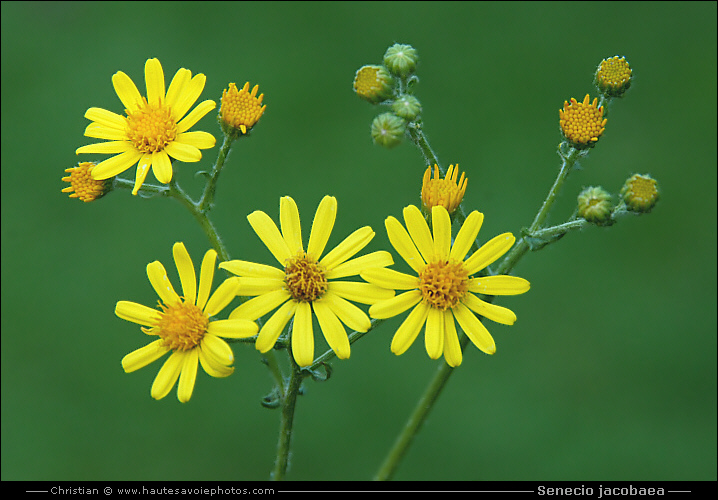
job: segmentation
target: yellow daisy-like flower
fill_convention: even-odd
[[[125,107],[126,117],[100,108],[89,108],[84,116],[93,122],[85,129],[85,136],[110,141],[79,147],[75,153],[96,153],[116,155],[99,163],[92,172],[93,179],[100,180],[111,178],[137,164],[135,185],[132,194],[136,195],[151,168],[158,182],[167,184],[171,181],[173,172],[170,157],[183,162],[198,162],[202,156],[200,150],[214,147],[216,140],[210,133],[200,131],[188,132],[188,130],[217,105],[213,100],[206,100],[199,104],[186,116],[182,118],[196,101],[204,88],[206,78],[204,74],[192,76],[191,71],[183,68],[178,70],[165,94],[165,78],[160,62],[156,59],[148,59],[145,66],[147,97],[143,97],[131,79],[121,70],[111,77],[115,91]]]
[[[421,195],[422,203],[426,210],[431,211],[432,206],[441,205],[451,214],[458,208],[462,200],[466,190],[468,179],[465,178],[465,173],[462,173],[460,179],[458,177],[459,170],[458,165],[450,165],[444,179],[440,178],[438,165],[434,165],[434,178],[431,177],[431,166],[427,167],[423,179]]]
[[[406,229],[395,217],[389,217],[384,221],[391,244],[418,276],[414,276],[388,269],[368,269],[359,274],[370,283],[389,289],[408,290],[393,298],[376,303],[368,311],[373,318],[390,318],[414,307],[392,338],[391,351],[398,355],[404,353],[412,344],[425,324],[425,344],[427,352],[432,359],[437,359],[443,354],[446,361],[452,368],[462,363],[462,354],[454,321],[455,319],[472,342],[485,353],[494,354],[496,347],[492,337],[475,313],[499,323],[510,325],[516,321],[516,315],[508,309],[483,301],[473,294],[496,295],[517,295],[529,290],[530,282],[518,277],[501,275],[482,277],[470,277],[503,255],[516,242],[512,233],[505,233],[490,240],[468,258],[464,258],[475,240],[483,221],[483,214],[477,211],[470,212],[451,246],[451,223],[448,211],[442,206],[433,206],[432,211],[433,235],[419,209],[411,204],[403,210]]]
[[[225,377],[233,373],[234,356],[228,344],[220,338],[244,338],[254,336],[258,330],[256,323],[245,319],[210,320],[210,318],[227,306],[236,295],[239,285],[238,278],[226,279],[210,297],[217,253],[213,250],[207,251],[202,262],[198,289],[193,263],[184,245],[178,242],[173,247],[173,254],[184,296],[180,297],[174,290],[163,266],[158,260],[147,265],[147,272],[150,282],[160,298],[159,310],[129,301],[119,301],[114,312],[121,318],[143,326],[142,331],[148,335],[160,337],[149,344],[125,356],[121,362],[125,372],[129,373],[148,365],[168,352],[172,352],[158,373],[151,388],[151,396],[157,400],[164,397],[171,391],[179,376],[178,399],[186,403],[191,398],[196,378],[198,362],[208,374],[214,377]]]
[[[262,106],[264,94],[256,97],[259,85],[255,85],[250,94],[249,89],[249,82],[246,83],[240,92],[234,83],[229,83],[229,89],[223,90],[223,95],[221,101],[220,115],[223,122],[233,128],[240,130],[244,135],[256,124],[263,114],[267,105]]]
[[[369,243],[375,234],[371,227],[365,226],[355,231],[329,252],[323,255],[336,218],[337,200],[328,195],[320,202],[315,215],[306,252],[303,246],[299,213],[295,202],[289,195],[280,199],[280,230],[266,213],[259,211],[252,212],[247,218],[251,226],[282,267],[280,268],[238,260],[221,263],[219,267],[241,277],[238,295],[255,297],[236,308],[228,317],[254,320],[278,308],[261,328],[255,345],[259,351],[266,352],[273,347],[289,320],[294,318],[291,334],[291,348],[295,361],[302,367],[310,365],[314,360],[313,313],[317,319],[326,341],[340,359],[350,358],[350,344],[343,324],[358,332],[366,332],[372,324],[364,312],[349,301],[370,304],[393,297],[394,292],[368,283],[344,281],[338,279],[356,275],[368,268],[391,265],[393,261],[390,254],[384,250],[350,259]]]
[[[597,98],[593,99],[593,104],[589,102],[589,95],[587,94],[582,102],[578,103],[576,99],[572,98],[570,104],[566,100],[562,110],[559,110],[560,118],[560,124],[563,134],[571,143],[575,148],[582,149],[594,146],[605,130],[607,119],[603,119],[603,106],[597,107]]]
[[[91,162],[80,162],[78,166],[65,169],[65,172],[71,175],[62,178],[63,181],[71,183],[69,186],[62,189],[62,193],[70,193],[69,197],[74,198],[78,198],[84,202],[89,202],[94,201],[104,196],[110,189],[110,185],[111,181],[105,180],[96,180],[92,178],[91,173],[95,167],[95,163]]]

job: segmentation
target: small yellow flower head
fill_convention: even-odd
[[[611,223],[611,216],[612,208],[611,195],[601,187],[587,187],[578,195],[578,215],[587,221],[599,225],[607,225]]]
[[[432,180],[431,175],[431,166],[427,167],[423,179],[421,196],[424,209],[430,214],[433,206],[442,206],[451,214],[457,209],[462,200],[466,190],[468,179],[465,178],[465,173],[462,173],[460,178],[457,183],[459,169],[457,165],[450,165],[448,170],[444,179],[440,178],[438,165],[434,165],[434,176]]]
[[[657,181],[652,178],[648,174],[644,175],[635,174],[626,181],[621,191],[621,193],[628,209],[635,212],[644,213],[650,212],[657,202],[659,198],[659,194]]]
[[[418,60],[418,53],[411,45],[399,44],[395,44],[388,48],[384,56],[384,64],[393,75],[404,78],[415,71]]]
[[[220,115],[221,123],[246,134],[258,121],[266,109],[266,105],[262,106],[263,94],[256,97],[258,90],[258,85],[255,85],[250,94],[249,89],[250,84],[247,81],[241,90],[237,90],[235,83],[230,83],[228,89],[223,90],[221,102]]]
[[[405,132],[406,126],[406,122],[402,119],[392,113],[384,113],[379,115],[373,120],[371,128],[371,134],[374,142],[387,148],[392,148],[400,143]]]
[[[631,84],[632,75],[632,71],[628,62],[622,57],[615,56],[608,59],[604,59],[598,67],[595,77],[595,83],[599,91],[604,95],[608,97],[620,97],[627,91]]]
[[[579,149],[583,149],[594,146],[604,132],[607,119],[603,119],[603,106],[597,108],[597,98],[594,99],[593,103],[589,103],[589,95],[587,94],[583,102],[578,102],[572,97],[570,103],[565,101],[563,109],[559,110],[560,118],[560,124],[563,134],[571,143],[571,145]]]
[[[78,198],[84,202],[90,202],[101,198],[111,190],[112,183],[112,179],[102,180],[96,180],[91,177],[91,170],[95,167],[95,163],[91,162],[80,162],[78,166],[69,168],[64,171],[71,175],[62,178],[63,181],[70,183],[70,186],[64,188],[61,192],[70,193],[69,197],[74,198]]]
[[[421,104],[417,98],[411,95],[402,95],[392,104],[392,111],[398,116],[408,121],[413,121],[418,117],[422,110]]]
[[[354,90],[360,98],[364,99],[373,104],[379,103],[387,99],[391,96],[394,82],[392,77],[384,66],[365,65],[356,72],[353,86]]]

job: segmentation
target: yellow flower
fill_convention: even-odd
[[[231,127],[240,130],[244,135],[256,124],[266,109],[266,105],[262,106],[263,93],[257,99],[258,85],[255,85],[250,94],[249,91],[249,82],[246,82],[241,91],[238,91],[234,83],[229,83],[229,89],[223,90],[223,94],[221,102],[220,114],[222,121]]]
[[[91,176],[91,172],[95,167],[95,163],[89,162],[80,162],[78,166],[69,168],[64,171],[70,175],[62,178],[63,181],[70,183],[70,186],[63,188],[61,192],[68,193],[70,198],[78,198],[84,202],[90,202],[98,199],[105,195],[110,189],[111,181],[105,180],[94,180]]]
[[[286,324],[294,317],[291,333],[291,348],[295,361],[302,367],[310,365],[314,358],[314,345],[312,312],[316,317],[326,341],[340,359],[350,358],[350,345],[343,324],[359,332],[366,332],[372,324],[365,313],[349,301],[370,304],[392,297],[394,292],[366,283],[338,280],[355,275],[367,268],[387,266],[394,263],[389,252],[379,251],[349,260],[369,243],[375,234],[371,227],[365,226],[353,232],[330,252],[322,256],[335,222],[337,203],[335,197],[325,196],[316,211],[306,252],[303,246],[299,213],[295,202],[289,195],[280,199],[280,231],[270,217],[262,211],[254,211],[247,218],[251,226],[283,268],[237,260],[222,263],[219,267],[241,277],[238,295],[255,297],[236,308],[228,317],[254,320],[275,309],[279,308],[262,326],[255,345],[259,351],[266,352],[274,346]]]
[[[85,129],[85,136],[110,141],[79,147],[75,153],[96,153],[117,155],[100,162],[93,170],[92,175],[95,180],[107,179],[117,175],[137,164],[135,185],[132,193],[136,195],[151,168],[158,181],[165,184],[171,181],[173,172],[170,157],[185,162],[198,162],[202,156],[200,150],[214,147],[215,139],[210,133],[198,131],[187,131],[217,105],[212,99],[204,101],[182,119],[200,95],[205,85],[206,77],[202,73],[191,77],[191,71],[182,68],[177,71],[166,93],[164,75],[160,62],[156,59],[148,59],[145,66],[147,98],[142,96],[133,82],[124,72],[118,71],[112,78],[115,91],[125,107],[126,117],[100,108],[89,108],[84,116],[93,122]]]
[[[359,273],[366,281],[385,288],[407,291],[390,299],[379,302],[370,307],[369,312],[372,317],[381,319],[393,317],[413,307],[393,337],[391,349],[397,356],[403,353],[412,345],[425,323],[425,347],[431,359],[437,359],[443,354],[447,363],[454,368],[462,363],[462,354],[454,321],[455,319],[472,342],[485,353],[494,354],[496,347],[492,337],[475,313],[499,323],[510,325],[517,319],[511,310],[481,300],[473,294],[495,295],[515,295],[529,291],[530,283],[522,278],[502,275],[482,277],[470,277],[495,261],[513,245],[515,238],[511,233],[505,233],[490,240],[468,258],[464,258],[475,240],[483,221],[483,214],[477,211],[470,212],[451,246],[451,223],[448,211],[442,206],[433,206],[432,211],[433,235],[419,209],[411,204],[403,210],[406,229],[395,217],[388,217],[385,222],[389,239],[395,249],[419,276],[414,276],[389,269],[369,269]]]
[[[465,177],[465,173],[461,173],[461,178],[457,181],[459,169],[457,164],[456,166],[452,165],[448,169],[444,179],[440,178],[438,165],[434,165],[434,179],[431,178],[431,166],[427,167],[423,179],[421,195],[422,202],[425,209],[430,212],[433,206],[440,205],[447,209],[450,214],[454,212],[460,204],[465,193],[468,181]]]
[[[571,143],[575,148],[582,149],[594,146],[605,130],[607,119],[603,119],[603,106],[597,108],[597,98],[594,99],[593,103],[589,103],[589,95],[587,94],[583,102],[579,103],[573,98],[571,98],[571,104],[565,101],[563,109],[559,110],[560,118],[560,124],[563,134]]]
[[[161,300],[158,310],[133,302],[119,301],[114,312],[121,318],[143,326],[142,331],[148,335],[159,336],[157,340],[125,356],[121,362],[126,373],[132,372],[153,362],[168,352],[172,352],[155,378],[150,395],[157,400],[164,397],[171,391],[179,376],[178,399],[186,403],[192,397],[199,362],[207,373],[214,377],[225,377],[233,373],[234,356],[228,344],[220,338],[244,338],[254,336],[258,330],[256,323],[245,319],[210,320],[235,298],[239,284],[236,278],[226,279],[210,297],[216,258],[216,251],[212,250],[207,251],[202,262],[198,289],[194,266],[184,244],[177,242],[173,247],[173,254],[184,296],[180,297],[174,290],[163,266],[158,260],[147,265],[148,278]]]

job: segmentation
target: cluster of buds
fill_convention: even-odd
[[[658,182],[649,175],[635,174],[626,180],[620,191],[621,204],[614,205],[611,194],[601,187],[587,187],[578,195],[578,216],[590,222],[600,226],[606,226],[615,223],[614,216],[619,210],[626,210],[637,214],[648,213],[654,208],[659,199]]]
[[[391,111],[380,114],[373,121],[371,128],[371,135],[375,143],[388,148],[394,147],[400,143],[405,133],[407,124],[415,121],[419,118],[422,109],[419,100],[411,94],[411,86],[418,79],[414,74],[418,60],[418,53],[412,46],[398,43],[388,48],[384,55],[383,65],[366,65],[357,70],[354,80],[353,89],[359,97],[373,104],[382,104],[390,107]]]

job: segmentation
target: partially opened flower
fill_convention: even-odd
[[[441,204],[432,208],[433,235],[419,209],[411,204],[403,212],[407,230],[395,217],[388,217],[385,222],[389,239],[395,249],[419,276],[414,276],[389,269],[367,269],[360,274],[362,278],[381,287],[407,291],[390,299],[378,302],[370,307],[369,312],[372,317],[382,319],[392,317],[414,307],[392,338],[391,350],[399,356],[411,346],[425,324],[425,345],[430,358],[437,359],[443,354],[447,363],[454,368],[462,363],[462,354],[454,320],[456,320],[471,341],[484,352],[492,355],[496,349],[493,338],[475,314],[509,326],[517,320],[515,314],[508,309],[481,300],[474,294],[495,295],[514,295],[529,291],[529,282],[522,278],[502,275],[481,277],[471,277],[495,261],[513,245],[515,238],[511,233],[505,233],[490,240],[464,261],[483,223],[483,214],[477,211],[470,212],[451,246],[451,223],[448,211]]]
[[[345,281],[340,279],[358,274],[365,269],[390,265],[394,262],[387,251],[378,251],[352,259],[354,255],[363,249],[375,235],[371,227],[365,226],[353,232],[331,251],[323,254],[336,218],[337,200],[330,196],[324,197],[316,211],[306,251],[304,249],[298,208],[292,197],[286,196],[280,199],[280,230],[266,213],[257,210],[247,217],[250,225],[280,264],[280,268],[238,260],[221,263],[219,267],[241,277],[237,294],[243,296],[256,296],[241,305],[230,314],[230,318],[244,318],[252,320],[279,308],[262,326],[255,345],[260,352],[267,352],[274,346],[287,323],[294,318],[291,334],[291,348],[295,361],[302,367],[310,365],[314,360],[313,315],[316,317],[326,341],[341,360],[350,357],[350,346],[344,325],[359,332],[367,332],[372,323],[363,311],[349,301],[370,304],[392,297],[394,292],[368,283]]]
[[[202,92],[206,79],[204,74],[192,76],[191,71],[183,68],[178,70],[165,94],[165,81],[161,63],[156,59],[148,59],[145,66],[147,97],[142,96],[130,77],[120,70],[111,78],[116,92],[125,107],[126,117],[100,108],[90,107],[84,115],[93,122],[85,129],[85,136],[110,141],[79,147],[75,153],[95,153],[116,155],[97,164],[91,173],[94,179],[101,180],[116,176],[137,164],[135,185],[132,193],[136,195],[151,168],[158,182],[166,184],[171,181],[173,172],[170,157],[183,162],[198,162],[202,156],[200,150],[215,147],[215,137],[203,131],[188,132],[191,127],[216,106],[214,101],[206,99],[185,116]]]
[[[216,251],[208,250],[203,258],[198,289],[193,263],[183,243],[176,243],[172,249],[184,294],[181,298],[174,290],[163,266],[158,260],[147,265],[147,272],[150,282],[160,298],[157,310],[134,302],[118,301],[115,312],[120,318],[142,325],[142,331],[148,335],[160,337],[149,344],[125,356],[121,362],[125,372],[132,372],[149,364],[168,353],[172,353],[161,368],[152,385],[151,396],[156,399],[161,399],[169,393],[179,377],[178,399],[185,403],[191,398],[196,378],[198,361],[208,374],[214,377],[225,377],[234,372],[232,350],[222,338],[244,338],[254,336],[258,330],[257,323],[244,319],[211,320],[212,316],[218,313],[232,301],[239,286],[237,278],[226,279],[210,297],[216,258]]]

